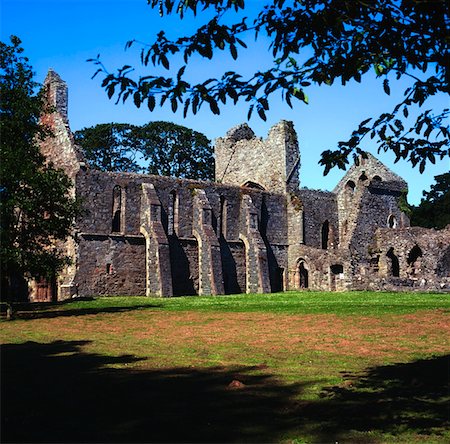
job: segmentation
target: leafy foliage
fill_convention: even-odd
[[[435,176],[436,183],[432,185],[430,191],[423,191],[424,196],[418,206],[412,208],[411,225],[440,229],[450,224],[450,173],[446,173],[444,174]]]
[[[136,147],[133,141],[133,133],[135,126],[128,124],[111,123],[109,124],[99,124],[95,126],[83,129],[74,133],[75,142],[83,148],[86,159],[93,168],[103,171],[116,172],[138,172],[142,169],[136,161]]]
[[[22,55],[23,49],[19,38],[11,36],[11,46],[0,41],[0,152],[1,156],[0,171],[0,205],[1,223],[0,227],[1,243],[0,251],[2,284],[2,297],[11,298],[9,291],[12,281],[19,276],[36,277],[50,277],[69,261],[56,247],[57,241],[64,241],[70,234],[74,219],[79,210],[79,205],[69,194],[72,185],[71,181],[62,170],[55,169],[52,164],[46,164],[43,156],[40,152],[38,143],[46,137],[52,137],[49,129],[40,124],[39,120],[44,106],[43,95],[34,93],[38,85],[33,80],[33,73],[27,58]]]
[[[75,132],[75,140],[84,150],[87,159],[94,168],[105,171],[145,172],[152,174],[204,180],[212,180],[214,176],[214,164],[212,148],[210,142],[205,135],[188,128],[169,122],[155,121],[142,126],[114,123],[98,125]]]
[[[405,125],[412,108],[420,108],[434,95],[449,92],[448,51],[448,6],[444,0],[267,0],[251,23],[241,16],[245,9],[244,0],[148,0],[151,7],[159,9],[160,14],[178,14],[182,19],[189,11],[195,15],[209,11],[213,16],[193,34],[170,40],[162,30],[152,44],[141,44],[141,65],[146,66],[161,66],[169,71],[173,55],[181,55],[184,62],[175,76],[144,75],[135,80],[131,76],[133,69],[130,65],[123,66],[115,73],[110,73],[98,57],[90,60],[99,67],[94,75],[103,74],[102,86],[110,98],[116,96],[118,102],[132,97],[137,108],[144,104],[152,111],[158,102],[161,107],[168,103],[174,112],[182,105],[185,117],[189,111],[195,113],[206,104],[214,114],[220,114],[220,106],[230,101],[235,104],[242,99],[249,103],[248,119],[255,110],[265,121],[270,97],[279,90],[290,108],[294,98],[308,104],[306,88],[312,84],[330,85],[339,79],[343,85],[352,80],[361,83],[363,75],[373,71],[381,81],[384,92],[390,94],[390,74],[397,79],[408,77],[413,83],[404,92],[404,99],[391,110],[361,123],[348,140],[339,142],[337,149],[325,151],[320,162],[325,168],[325,175],[334,166],[344,169],[351,154],[355,156],[363,151],[358,146],[366,136],[377,138],[379,150],[393,150],[397,159],[407,159],[422,172],[427,164],[450,155],[449,143],[448,108],[434,112],[430,109],[422,111],[411,125]],[[266,34],[270,43],[269,50],[273,58],[273,66],[265,71],[257,71],[247,79],[235,71],[227,71],[219,78],[207,78],[197,84],[187,81],[186,70],[192,57],[198,55],[211,60],[217,52],[229,52],[234,60],[248,47],[243,39],[249,34],[257,38],[259,34]],[[240,12],[232,24],[226,13]],[[138,43],[133,40],[125,44],[128,49]]]

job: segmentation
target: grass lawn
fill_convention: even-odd
[[[16,320],[1,320],[2,402],[2,442],[282,442],[287,443],[334,442],[450,442],[449,380],[450,360],[450,295],[439,294],[353,292],[345,293],[288,292],[280,294],[166,298],[118,297],[21,307]]]

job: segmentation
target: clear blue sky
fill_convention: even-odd
[[[155,120],[173,121],[204,133],[211,139],[223,136],[229,128],[247,120],[247,109],[245,105],[227,105],[217,117],[206,108],[197,115],[184,119],[180,113],[173,114],[169,108],[157,109],[151,114],[147,108],[137,109],[131,103],[115,105],[101,88],[99,79],[90,80],[96,68],[85,60],[99,54],[108,69],[112,70],[125,64],[139,65],[139,47],[124,52],[125,43],[133,38],[146,42],[152,42],[156,33],[163,28],[172,37],[193,30],[199,24],[190,16],[181,21],[176,18],[162,18],[142,0],[0,0],[0,28],[2,41],[9,41],[9,35],[14,34],[21,38],[25,51],[36,73],[36,81],[42,82],[51,66],[69,85],[69,117],[72,130],[107,122],[123,122],[139,124]],[[292,110],[279,99],[272,100],[266,123],[255,115],[249,123],[258,136],[265,137],[270,127],[282,119],[292,120],[298,133],[302,162],[300,177],[301,185],[317,189],[332,190],[344,173],[340,170],[334,170],[325,177],[318,163],[322,150],[335,148],[338,140],[346,140],[361,120],[391,110],[401,96],[401,89],[392,86],[393,93],[387,97],[383,92],[381,82],[369,73],[361,84],[351,83],[344,87],[337,85],[308,88],[309,105],[298,102]],[[271,62],[262,37],[253,49],[235,62],[227,55],[218,54],[211,63],[197,58],[187,69],[193,80],[201,75],[216,76],[225,70],[238,70],[249,73],[256,69],[262,69]],[[429,189],[435,175],[447,172],[450,166],[449,158],[429,166],[422,175],[403,160],[394,165],[394,156],[391,152],[377,154],[375,145],[363,146],[409,183],[409,203],[419,203],[423,189]],[[438,97],[428,107],[449,106],[448,97]],[[249,0],[250,9],[264,2],[256,0]]]

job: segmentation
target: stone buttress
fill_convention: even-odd
[[[146,295],[168,296],[172,296],[172,286],[169,244],[164,228],[161,221],[161,205],[153,185],[148,183],[142,183],[141,218],[140,232],[144,235],[146,242]]]

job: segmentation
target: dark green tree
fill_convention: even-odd
[[[411,225],[432,228],[440,229],[450,224],[450,173],[445,173],[440,175],[435,176],[436,183],[430,187],[430,191],[424,191],[422,200],[418,206],[414,206],[411,208],[412,212],[411,217]]]
[[[361,153],[360,143],[366,137],[377,138],[379,150],[393,150],[397,160],[406,159],[423,171],[427,163],[450,155],[449,140],[448,109],[433,110],[421,108],[436,94],[449,94],[449,58],[448,49],[449,5],[445,0],[265,0],[253,20],[243,16],[247,11],[243,0],[148,0],[152,8],[159,8],[160,14],[179,14],[182,19],[188,12],[204,20],[193,34],[170,40],[162,30],[152,44],[141,44],[140,61],[145,66],[162,66],[168,70],[167,76],[151,74],[132,78],[132,66],[125,65],[115,73],[109,72],[99,58],[91,60],[99,67],[94,75],[103,74],[102,85],[110,98],[115,96],[117,101],[132,98],[137,108],[144,104],[152,111],[156,105],[169,105],[173,111],[183,106],[185,116],[190,110],[195,114],[205,103],[215,115],[220,113],[220,107],[230,101],[235,104],[241,100],[249,102],[249,118],[254,110],[265,120],[271,97],[278,91],[289,107],[295,99],[308,103],[307,89],[311,84],[330,85],[339,80],[344,85],[350,81],[361,82],[365,74],[374,71],[385,93],[389,95],[392,79],[408,78],[411,84],[404,92],[404,98],[393,108],[374,118],[369,118],[360,123],[349,139],[338,143],[337,149],[323,152],[321,161],[326,173],[334,166],[345,169],[349,156]],[[268,36],[268,51],[273,55],[273,66],[266,70],[257,70],[247,78],[230,69],[219,78],[208,78],[206,68],[204,78],[196,83],[191,83],[188,69],[191,58],[200,56],[210,59],[223,52],[229,52],[234,59],[242,57],[250,38],[261,34]],[[408,125],[407,117],[413,109],[419,115]],[[140,43],[130,40],[126,48]],[[183,61],[171,71],[171,63],[176,64]]]
[[[103,171],[116,172],[140,172],[142,169],[136,161],[136,147],[134,143],[133,131],[136,130],[134,126],[129,124],[111,123],[106,124],[99,124],[92,127],[82,129],[74,133],[76,143],[83,148],[86,159],[93,168]]]
[[[213,151],[210,142],[206,136],[189,128],[169,122],[155,121],[142,126],[115,123],[98,125],[75,132],[75,141],[84,149],[87,159],[92,167],[104,171],[146,172],[152,174],[202,180],[214,180],[214,166]]]
[[[153,174],[200,180],[214,180],[214,165],[213,152],[210,141],[205,135],[188,128],[169,122],[155,121],[143,126],[136,128],[136,136],[139,141],[141,152],[145,159],[148,163],[147,172]]]
[[[20,39],[12,35],[10,44],[0,42],[0,208],[0,248],[2,300],[11,301],[19,298],[20,284],[24,282],[24,278],[51,277],[66,264],[68,260],[57,247],[57,243],[64,240],[70,235],[74,220],[79,210],[79,205],[70,194],[72,182],[63,172],[46,163],[39,149],[39,141],[51,136],[50,131],[40,123],[40,117],[44,108],[43,94],[36,92],[39,85],[34,82],[32,69],[23,53]]]

